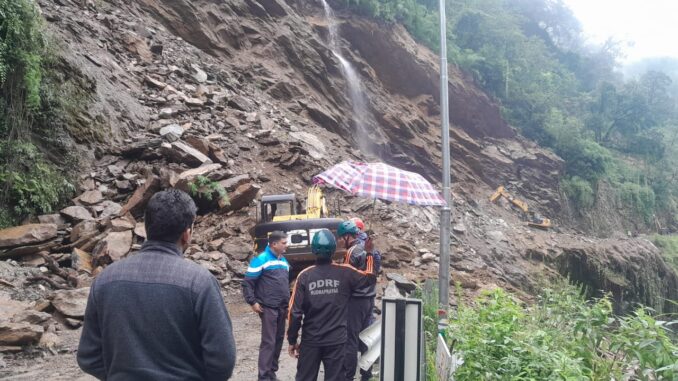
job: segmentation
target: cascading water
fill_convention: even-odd
[[[374,119],[369,110],[367,101],[361,81],[353,65],[346,59],[342,55],[339,48],[335,17],[332,9],[329,5],[326,0],[321,0],[324,8],[325,14],[328,24],[330,49],[334,55],[340,62],[342,71],[348,86],[348,92],[353,110],[353,122],[355,126],[357,135],[355,139],[363,153],[369,154],[373,153],[373,145],[366,126]]]

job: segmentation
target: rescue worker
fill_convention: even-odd
[[[364,244],[366,243],[368,239],[368,235],[365,231],[365,225],[363,221],[358,217],[354,217],[349,220],[353,222],[359,230],[360,231],[357,236],[358,239]]]
[[[279,358],[284,340],[285,322],[290,294],[289,281],[289,264],[284,256],[287,245],[287,235],[281,231],[273,231],[269,237],[267,246],[263,252],[251,260],[242,285],[244,298],[254,312],[260,316],[262,326],[260,347],[258,361],[258,381],[277,381],[276,373],[278,369]]]
[[[376,294],[375,283],[353,290],[349,303],[348,324],[348,336],[345,350],[344,371],[346,381],[353,381],[356,373],[358,352],[363,353],[367,348],[361,347],[358,334],[372,323],[372,312],[374,308],[374,298]],[[347,250],[344,263],[362,271],[366,269],[368,256],[372,257],[375,273],[379,272],[378,265],[381,261],[380,255],[375,256],[371,241],[364,232],[360,231],[354,220],[341,222],[337,233]],[[369,380],[371,376],[371,368],[367,370],[361,370],[361,380]],[[361,239],[362,234],[366,238]],[[362,221],[358,220],[363,226]]]
[[[343,370],[344,352],[347,336],[347,322],[348,302],[353,291],[376,283],[376,276],[372,264],[373,260],[370,254],[366,258],[366,271],[361,271],[346,265],[332,263],[332,257],[336,250],[337,244],[334,236],[328,229],[322,229],[314,235],[311,245],[311,250],[317,257],[316,264],[302,271],[298,276],[289,306],[288,351],[290,356],[298,358],[296,381],[316,381],[321,361],[323,365],[326,381],[343,381],[345,376]],[[301,344],[297,342],[300,328],[302,331]]]
[[[374,260],[374,266],[379,274],[381,267],[381,255],[379,251],[373,248],[372,238],[367,234],[363,220],[358,217],[354,217],[349,220],[354,222],[358,228],[359,232],[357,238],[365,247],[366,251],[372,252]]]

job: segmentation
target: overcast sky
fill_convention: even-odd
[[[564,0],[573,11],[576,17],[581,21],[584,31],[592,42],[602,42],[611,36],[623,41],[633,43],[625,49],[626,57],[623,63],[631,63],[643,58],[665,56],[678,57],[678,0]]]

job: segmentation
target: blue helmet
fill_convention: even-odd
[[[350,220],[346,220],[348,221],[343,221],[339,226],[337,232],[337,236],[342,237],[347,234],[356,235],[359,233],[359,229],[355,223],[356,222],[354,222]]]
[[[312,253],[320,257],[328,258],[332,257],[336,250],[337,245],[336,240],[334,236],[329,229],[321,229],[320,231],[316,232],[312,240],[311,247]]]

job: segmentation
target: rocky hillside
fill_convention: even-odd
[[[415,42],[399,25],[383,25],[351,15],[338,14],[342,53],[358,68],[374,118],[367,127],[373,142],[371,155],[360,153],[340,64],[327,46],[328,23],[319,3],[299,0],[229,0],[224,2],[177,0],[104,1],[76,0],[40,0],[41,9],[60,50],[65,71],[86,84],[79,129],[73,131],[81,158],[79,196],[58,214],[37,217],[32,223],[0,232],[0,293],[8,299],[33,302],[0,314],[0,345],[15,350],[53,331],[52,318],[62,325],[77,326],[83,310],[65,309],[60,291],[53,295],[51,289],[85,288],[107,264],[125,257],[144,241],[143,206],[154,192],[171,186],[193,191],[200,206],[196,241],[185,255],[216,274],[227,293],[237,293],[252,247],[248,232],[256,220],[256,201],[261,193],[295,192],[302,198],[313,175],[344,159],[379,160],[421,173],[435,183],[440,177],[437,55]],[[597,290],[611,291],[621,312],[639,301],[664,312],[677,310],[666,299],[678,300],[678,278],[648,241],[641,239],[601,241],[573,234],[562,217],[558,183],[563,160],[523,138],[502,119],[498,105],[453,66],[449,74],[454,190],[452,278],[469,294],[498,284],[527,296],[552,276],[567,275]],[[437,210],[361,200],[327,189],[331,207],[341,216],[364,215],[386,255],[383,272],[404,274],[413,281],[436,277],[438,272]],[[529,230],[513,209],[487,201],[495,187],[504,184],[559,226],[559,233]],[[52,311],[52,316],[28,316],[23,310]],[[26,328],[31,334],[2,336]],[[84,131],[93,131],[88,139],[79,135]],[[230,203],[218,192],[223,187]]]

